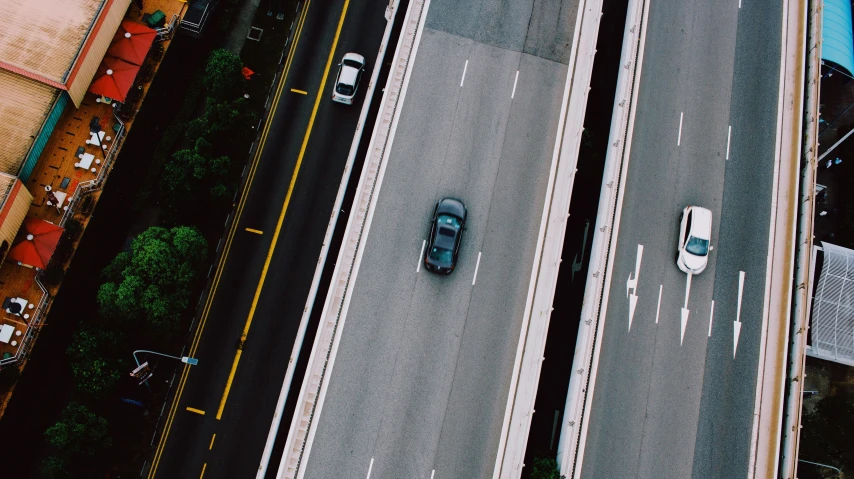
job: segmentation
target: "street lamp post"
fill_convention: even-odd
[[[826,468],[828,468],[834,470],[838,473],[838,477],[841,478],[843,477],[843,474],[841,470],[833,466],[828,465],[810,461],[800,459],[797,461],[801,462]]]
[[[179,360],[183,363],[187,364],[191,366],[198,364],[198,359],[190,357],[184,356],[182,357],[169,355],[153,351],[147,350],[137,350],[133,352],[133,356],[137,365],[140,366],[140,362],[137,358],[137,353],[146,353]]]

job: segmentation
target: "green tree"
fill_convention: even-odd
[[[223,49],[216,49],[211,52],[205,67],[204,84],[210,96],[219,99],[229,99],[234,98],[239,94],[245,80],[242,75],[242,63],[239,57],[230,51]]]
[[[107,432],[108,428],[107,420],[90,411],[84,406],[72,401],[63,411],[60,420],[45,431],[44,435],[49,443],[65,453],[75,455],[93,456],[97,453],[106,449],[113,443]]]
[[[220,199],[229,195],[233,189],[228,177],[231,160],[226,156],[213,156],[210,144],[203,138],[198,138],[195,148],[181,150],[175,153],[172,160],[165,167],[163,179],[161,183],[161,193],[164,203],[175,210],[187,212],[191,212],[211,198]]]
[[[187,307],[192,284],[196,277],[197,269],[207,254],[207,241],[194,227],[181,226],[170,229],[159,227],[150,227],[133,240],[130,253],[126,256],[120,255],[104,271],[107,282],[101,285],[97,297],[100,310],[105,316],[122,318],[143,326],[171,332],[177,327],[180,313]]]
[[[43,478],[50,479],[57,479],[69,477],[68,467],[68,462],[63,458],[56,456],[50,456],[43,460],[40,467],[40,474]]]
[[[108,359],[112,350],[119,341],[115,333],[84,326],[75,335],[67,350],[71,363],[72,372],[77,382],[78,389],[89,394],[98,395],[113,388],[120,378],[119,370],[122,365],[122,360]]]
[[[563,479],[566,477],[560,475],[560,473],[557,462],[554,458],[538,457],[533,460],[530,477],[532,479]]]

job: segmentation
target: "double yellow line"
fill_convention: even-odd
[[[269,114],[260,141],[253,158],[248,178],[241,195],[235,218],[229,230],[223,253],[218,264],[210,292],[206,300],[202,315],[191,345],[189,356],[194,357],[220,280],[233,240],[238,225],[267,139],[279,102],[295,53],[311,1],[308,0],[302,10],[288,54],[282,76],[280,78],[272,104],[272,109]],[[189,365],[184,365],[177,389],[166,420],[163,433],[158,443],[148,475],[149,479],[154,478],[168,437],[189,372]],[[225,393],[217,415],[219,420],[227,391]],[[229,386],[232,381],[229,377]]]

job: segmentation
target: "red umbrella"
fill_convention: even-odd
[[[120,102],[125,102],[127,94],[130,89],[139,70],[140,66],[112,56],[105,56],[97,71],[94,79],[89,89],[92,93],[118,100]]]
[[[157,35],[156,31],[144,25],[128,20],[123,20],[106,54],[115,57],[137,65],[142,65],[151,46]]]
[[[64,231],[63,228],[47,221],[32,217],[26,217],[14,243],[8,252],[7,259],[41,269],[45,269]]]

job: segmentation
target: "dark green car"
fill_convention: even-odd
[[[455,267],[467,216],[467,209],[461,200],[454,198],[448,197],[440,200],[436,205],[431,222],[431,230],[427,240],[426,253],[424,260],[425,268],[435,273],[442,274],[450,274]]]

